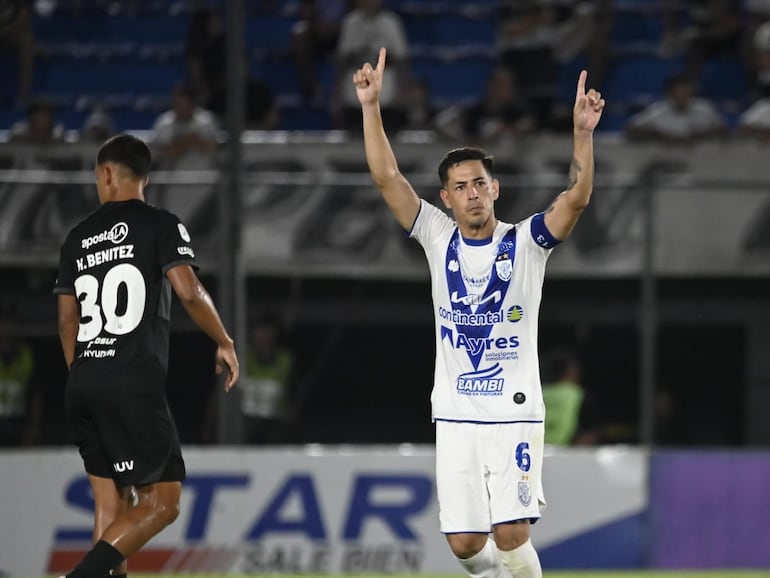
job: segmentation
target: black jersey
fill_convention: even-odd
[[[180,264],[195,265],[195,257],[186,228],[174,214],[137,200],[105,203],[70,232],[62,246],[59,269],[54,293],[73,294],[78,300],[80,319],[74,358],[69,383],[81,386],[102,386],[130,387],[138,390],[163,386],[167,370],[171,295],[171,286],[165,275],[168,270]]]

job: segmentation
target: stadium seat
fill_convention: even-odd
[[[742,63],[738,58],[723,58],[710,59],[705,62],[701,74],[699,87],[700,95],[710,99],[724,106],[733,106],[739,108],[748,104],[748,83]]]
[[[480,98],[484,91],[486,83],[494,67],[494,62],[493,58],[477,57],[468,57],[450,61],[429,57],[422,57],[413,59],[412,68],[414,76],[426,81],[430,90],[432,101],[438,105],[446,105]]]
[[[299,106],[286,107],[281,110],[280,130],[299,131],[324,131],[331,130],[332,126],[331,120],[327,111],[321,107]]]
[[[161,17],[76,17],[58,16],[54,18],[37,18],[34,23],[36,39],[43,42],[68,40],[83,42],[91,42],[108,41],[112,43],[126,42],[130,43],[145,42],[168,42],[172,40],[184,40],[187,28],[187,20],[183,18]]]
[[[36,66],[33,84],[35,93],[61,91],[78,95],[141,94],[169,95],[174,85],[183,75],[182,63],[144,62],[134,59],[103,62],[89,59],[57,58],[43,61]]]
[[[648,103],[663,96],[666,79],[672,74],[681,70],[683,64],[681,59],[662,59],[655,56],[638,55],[625,57],[616,62],[610,67],[604,87],[603,93],[608,102],[630,106],[640,103]]]
[[[647,50],[651,53],[655,52],[660,44],[662,36],[662,20],[659,12],[647,9],[629,10],[620,10],[616,9],[613,22],[611,40],[613,46],[622,51],[626,49]]]
[[[290,49],[293,27],[295,22],[293,18],[278,16],[263,16],[251,18],[247,21],[245,41],[247,53],[258,55],[286,54]]]

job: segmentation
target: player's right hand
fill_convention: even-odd
[[[239,364],[233,343],[232,342],[226,345],[222,345],[218,346],[215,357],[216,361],[216,373],[221,374],[226,368],[228,371],[224,386],[227,393],[239,379]]]
[[[386,50],[383,46],[379,52],[378,62],[375,68],[372,68],[371,64],[367,62],[361,68],[357,70],[353,76],[353,82],[356,88],[356,93],[360,103],[363,105],[377,103],[382,86],[382,82],[386,58]]]

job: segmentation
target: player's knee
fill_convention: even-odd
[[[451,550],[456,557],[462,559],[468,559],[479,553],[483,548],[488,537],[484,534],[452,534],[446,536]]]
[[[502,551],[509,551],[514,550],[528,541],[530,537],[530,523],[508,523],[496,525],[493,530],[496,544],[498,549]]]
[[[179,501],[175,502],[159,503],[155,509],[155,516],[163,522],[165,526],[169,525],[175,521],[179,515],[180,511]]]

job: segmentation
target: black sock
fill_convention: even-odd
[[[127,578],[127,574],[125,573],[121,574],[117,574],[113,573],[109,575],[113,578]]]
[[[120,552],[108,543],[100,540],[94,546],[79,563],[74,570],[67,574],[67,578],[100,578],[108,576],[110,571],[120,565],[125,558]]]

